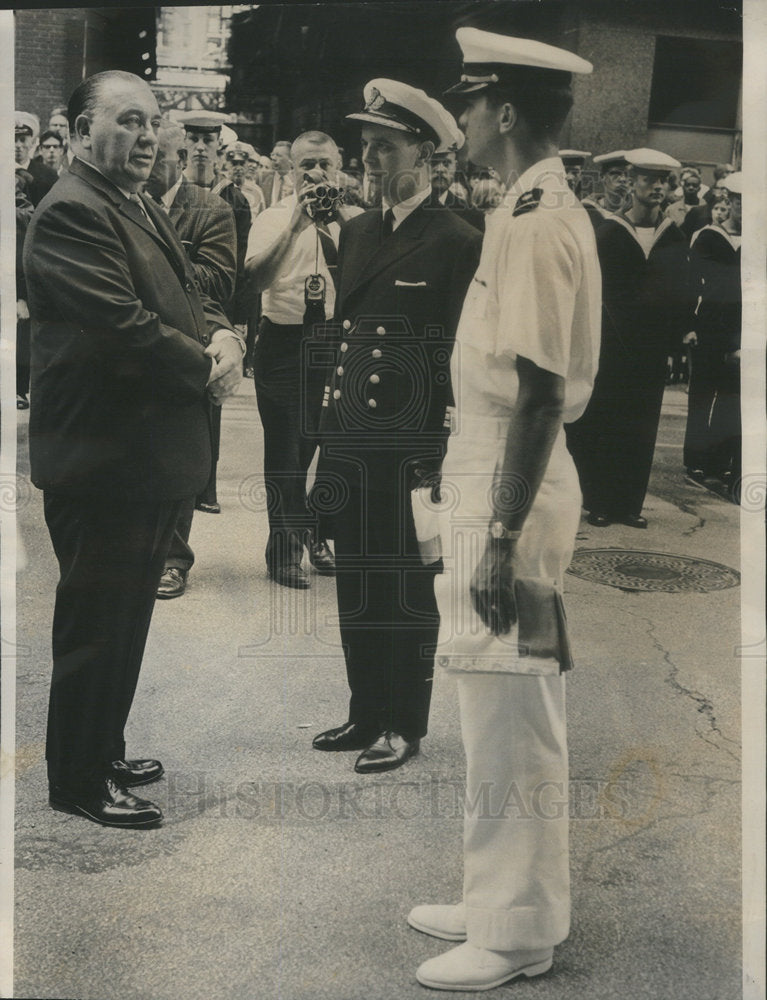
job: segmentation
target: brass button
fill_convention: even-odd
[[[340,399],[341,395],[341,391],[339,389],[335,389],[337,390],[334,390],[333,395],[334,399]]]
[[[380,382],[380,378],[377,374],[373,374],[372,376],[371,374],[369,381],[374,384],[378,384]]]
[[[340,348],[341,352],[346,352],[348,349],[348,344],[344,342],[340,344]]]
[[[351,327],[351,322],[347,319],[348,320],[344,320],[342,325],[344,330],[349,330]]]
[[[338,366],[336,370],[338,375],[341,376],[344,374],[344,370],[342,366]]]
[[[382,351],[379,349],[374,349],[372,352],[372,357],[376,359],[378,359],[382,357]]]
[[[378,405],[375,399],[371,398],[372,399],[368,399],[368,403],[369,407],[374,408]]]
[[[379,336],[383,336],[386,332],[384,326],[381,326],[377,327],[376,332]]]

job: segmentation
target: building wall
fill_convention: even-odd
[[[687,163],[696,162],[704,168],[704,181],[710,183],[710,166],[716,163],[729,161],[740,146],[737,133],[666,126],[648,129],[648,118],[655,52],[656,36],[662,35],[718,41],[739,38],[733,30],[722,30],[722,24],[706,21],[705,17],[679,19],[678,10],[670,9],[667,16],[655,9],[651,17],[643,18],[635,5],[623,13],[619,6],[611,9],[586,10],[580,19],[577,50],[581,56],[593,62],[595,69],[590,76],[576,78],[574,106],[566,146],[599,153],[613,149],[646,146],[658,148]]]
[[[86,12],[80,9],[16,10],[15,17],[15,108],[34,113],[40,118],[42,128],[46,127],[51,108],[67,103],[69,95],[82,78]]]

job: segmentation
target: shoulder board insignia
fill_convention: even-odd
[[[513,218],[536,209],[540,203],[543,193],[541,188],[536,187],[530,191],[523,194],[518,198],[513,211]]]

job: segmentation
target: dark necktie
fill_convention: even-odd
[[[318,224],[317,230],[324,259],[334,285],[337,289],[337,269],[338,251],[331,235],[322,225]]]
[[[381,230],[381,237],[382,241],[392,235],[393,229],[393,223],[394,217],[392,208],[389,208],[384,212]]]

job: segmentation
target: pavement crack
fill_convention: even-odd
[[[725,753],[739,764],[741,759],[739,754],[729,747],[740,748],[740,742],[726,736],[719,727],[716,717],[713,702],[701,692],[682,684],[679,680],[679,668],[673,660],[670,653],[657,636],[654,622],[649,618],[627,611],[626,613],[647,625],[647,633],[656,650],[661,653],[668,670],[665,681],[675,692],[691,700],[705,721],[707,732],[696,728],[696,733],[703,742]]]

